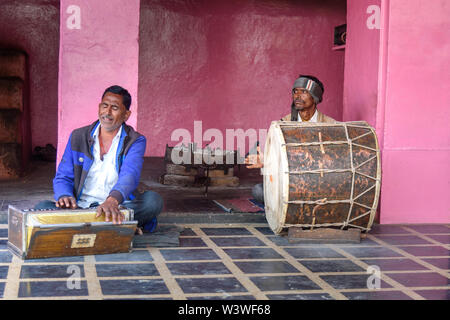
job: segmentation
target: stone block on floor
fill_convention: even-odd
[[[161,182],[165,185],[186,186],[191,186],[194,184],[195,180],[195,176],[174,175],[170,174],[166,174],[161,177]]]
[[[168,163],[167,165],[166,163],[166,174],[169,175],[173,175],[192,176],[196,176],[198,173],[198,169],[194,168],[190,168],[186,166]]]
[[[209,185],[212,186],[234,187],[240,186],[239,185],[239,178],[237,177],[212,177],[214,178],[210,178],[210,182]]]
[[[234,171],[234,169],[232,168],[228,168],[228,170],[224,170],[220,169],[209,170],[209,177],[214,178],[229,177],[233,177]]]

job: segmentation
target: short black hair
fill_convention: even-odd
[[[316,77],[311,75],[299,75],[299,77],[301,77],[308,78],[312,80],[318,84],[322,90],[322,95],[324,92],[324,86],[322,82]]]
[[[122,87],[117,85],[112,85],[114,86],[111,86],[105,90],[102,96],[102,100],[106,94],[107,93],[109,92],[115,94],[121,95],[123,99],[123,103],[127,110],[129,111],[132,100],[131,96],[127,90]]]

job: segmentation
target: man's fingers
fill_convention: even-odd
[[[124,220],[124,216],[120,211],[118,207],[117,201],[113,198],[108,198],[105,202],[98,207],[97,212],[97,217],[99,212],[103,211],[105,215],[105,221],[109,223],[112,219],[113,224],[119,224]]]
[[[124,219],[125,218],[123,213],[119,211],[119,216],[118,214],[119,219],[119,223],[123,223],[122,222]]]
[[[250,155],[244,160],[246,160],[245,163],[250,164],[254,164],[257,160],[257,156],[255,155]]]
[[[69,208],[70,206],[70,202],[68,197],[67,197],[63,198],[64,203],[65,207],[65,208]]]
[[[76,208],[77,206],[77,204],[75,198],[71,197],[69,198],[71,205],[72,208]]]
[[[63,208],[65,208],[65,204],[64,199],[66,198],[63,198],[59,199],[57,203],[58,203],[58,207]]]
[[[96,218],[100,217],[102,214],[103,213],[102,208],[103,207],[99,206],[96,211],[97,211],[96,216]]]
[[[105,221],[108,222],[110,221],[111,217],[111,213],[110,211],[105,209],[104,207],[103,210],[105,214]]]
[[[114,208],[113,211],[112,215],[113,217],[113,224],[121,224],[124,218],[123,214],[116,208]]]

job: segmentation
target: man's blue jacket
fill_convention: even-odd
[[[94,159],[93,152],[94,140],[93,135],[99,123],[98,120],[91,125],[76,129],[71,134],[61,161],[59,165],[53,183],[54,197],[57,202],[61,196],[74,196],[78,201],[82,193],[85,180]],[[146,138],[124,123],[122,126],[122,131],[117,151],[116,160],[116,169],[118,173],[118,180],[108,195],[117,199],[119,204],[126,200],[135,198],[132,193],[137,187],[139,183],[140,177],[146,145]]]

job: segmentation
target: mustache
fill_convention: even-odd
[[[113,120],[113,117],[109,115],[101,115],[101,118],[111,120]]]

